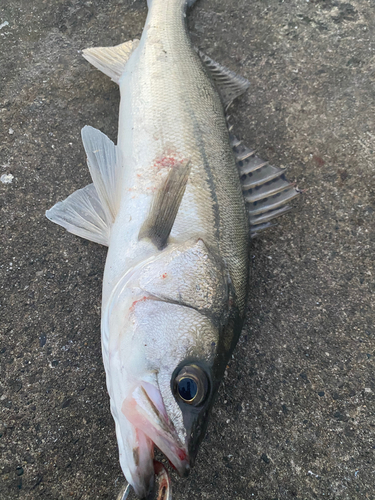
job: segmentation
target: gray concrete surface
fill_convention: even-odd
[[[248,93],[231,110],[237,134],[276,165],[290,166],[288,175],[307,191],[293,213],[252,245],[251,292],[247,324],[225,378],[197,464],[187,481],[172,475],[175,500],[375,499],[375,346],[374,313],[375,270],[374,261],[375,232],[374,127],[375,12],[372,0],[200,0],[190,17],[192,39],[204,52],[247,77],[252,84]],[[113,499],[124,482],[118,462],[115,435],[106,392],[99,337],[101,281],[106,249],[72,236],[43,217],[46,209],[90,181],[79,131],[87,123],[116,138],[119,99],[118,88],[83,59],[79,51],[92,45],[113,45],[140,35],[146,15],[145,1],[69,0],[3,0],[0,4],[1,123],[0,174],[12,174],[12,183],[0,183],[1,196],[0,489],[0,500],[33,499]]]

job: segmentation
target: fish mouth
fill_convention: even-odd
[[[148,382],[142,382],[123,402],[121,409],[122,413],[134,427],[144,433],[165,456],[182,477],[186,477],[189,473],[190,469],[190,461],[188,453],[187,445],[181,441],[171,421],[168,416],[159,388]],[[154,459],[151,454],[150,460]]]
[[[155,483],[153,488],[144,500],[172,500],[171,484],[169,475],[164,465],[159,462],[154,461],[154,465]],[[132,488],[131,484],[129,482],[120,492],[118,496],[117,495],[117,500],[126,500],[128,497]]]

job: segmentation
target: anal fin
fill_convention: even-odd
[[[139,44],[139,39],[135,39],[116,46],[110,47],[102,47],[90,48],[83,50],[83,57],[98,69],[111,78],[114,82],[118,84],[121,76],[124,71],[126,64],[132,53],[137,47]]]
[[[261,231],[273,225],[270,221],[288,212],[291,208],[288,204],[301,193],[292,183],[285,178],[285,169],[278,168],[271,165],[266,161],[258,157],[253,150],[244,145],[237,137],[231,134],[230,139],[233,151],[235,155],[245,201],[248,212],[252,236],[256,236]]]

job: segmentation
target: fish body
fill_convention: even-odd
[[[149,12],[141,39],[110,48],[87,49],[84,53],[85,57],[119,84],[121,96],[117,147],[99,131],[87,126],[81,131],[93,184],[79,190],[47,212],[47,216],[73,233],[109,246],[103,281],[102,316],[102,348],[112,415],[115,421],[121,466],[126,478],[140,498],[146,497],[153,487],[154,475],[153,450],[155,444],[182,475],[186,475],[193,463],[207,425],[208,416],[227,363],[239,337],[245,315],[248,277],[249,224],[237,162],[232,150],[239,145],[229,136],[224,107],[247,88],[248,82],[205,56],[199,55],[190,42],[185,22],[186,10],[192,0],[149,0]],[[249,159],[260,165],[254,154],[239,149],[248,171],[241,176],[248,182]]]
[[[122,273],[156,252],[154,245],[138,241],[139,231],[148,215],[154,195],[173,166],[184,161],[190,161],[191,167],[188,185],[171,232],[170,241],[174,244],[182,243],[191,238],[203,238],[206,244],[212,246],[227,262],[243,309],[246,285],[248,222],[238,172],[230,144],[222,103],[215,87],[190,41],[185,24],[185,2],[181,0],[153,0],[140,43],[129,59],[119,82],[121,95],[118,141],[124,167],[122,181],[121,205],[112,230],[107,262],[112,262],[111,267],[106,266],[103,291],[104,302]]]
[[[103,350],[113,414],[118,423],[117,434],[120,450],[123,443],[123,471],[133,486],[138,467],[131,468],[133,449],[137,447],[137,415],[129,425],[128,410],[121,411],[124,399],[139,387],[139,380],[146,380],[155,392],[160,388],[168,421],[173,423],[179,449],[172,453],[158,441],[159,446],[183,475],[189,465],[203,431],[190,441],[184,422],[184,414],[191,411],[190,404],[182,411],[173,397],[167,400],[173,373],[178,366],[193,362],[204,363],[206,371],[216,369],[210,376],[211,400],[230,352],[240,332],[246,300],[249,231],[246,212],[238,173],[231,147],[222,103],[215,87],[191,43],[185,26],[184,3],[179,0],[160,1],[154,0],[151,5],[142,38],[127,63],[119,83],[121,95],[118,141],[123,167],[120,208],[112,228],[103,284]],[[189,180],[165,249],[158,250],[149,238],[139,239],[139,233],[150,212],[157,191],[161,189],[170,171],[182,162],[190,162]],[[203,262],[212,261],[209,269],[214,275],[208,289],[196,296],[196,283],[203,283],[210,279]],[[208,408],[203,404],[191,427],[202,425],[203,416]],[[128,276],[134,276],[134,269],[140,269],[143,281],[152,285],[140,285],[138,276],[125,283]],[[121,337],[122,317],[127,317],[127,334]],[[149,448],[138,446],[140,455],[150,457]],[[116,286],[121,282],[124,287],[120,301]],[[130,346],[135,340],[139,341],[137,355]],[[220,299],[221,304],[211,302],[211,295]],[[183,285],[187,288],[186,297],[180,293]],[[167,367],[163,370],[163,358],[167,360]],[[148,463],[149,473],[152,477],[152,465]],[[135,383],[123,384],[135,377]],[[147,421],[144,435],[149,431]],[[128,438],[135,431],[134,440]]]

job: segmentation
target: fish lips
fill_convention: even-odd
[[[121,410],[130,423],[145,434],[164,454],[176,469],[180,475],[186,477],[190,470],[190,461],[187,444],[182,443],[175,430],[173,424],[170,420],[166,411],[159,389],[152,384],[147,382],[142,382],[123,402]],[[152,455],[149,460],[153,460]]]

